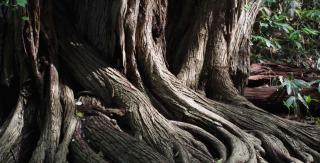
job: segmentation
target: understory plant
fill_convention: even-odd
[[[307,68],[316,68],[316,62],[320,55],[319,33],[320,19],[320,7],[319,2],[314,1],[286,0],[282,1],[278,0],[266,0],[265,5],[260,10],[260,12],[255,24],[255,29],[251,41],[251,58],[252,62],[262,62],[269,61],[279,63],[291,64]]]
[[[281,83],[280,88],[284,88],[285,89],[288,96],[288,98],[284,101],[283,102],[286,107],[289,111],[289,115],[293,110],[294,116],[299,117],[301,113],[301,109],[300,106],[302,106],[309,112],[311,102],[315,102],[318,103],[319,101],[318,99],[313,97],[310,95],[302,95],[301,91],[306,88],[309,88],[315,85],[317,85],[317,92],[320,93],[320,80],[316,80],[309,82],[300,79],[296,79],[292,76],[294,75],[289,75],[286,79],[282,76],[278,77]]]

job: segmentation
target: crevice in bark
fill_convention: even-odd
[[[72,142],[70,144],[70,154],[69,158],[72,162],[87,163],[108,163],[108,161],[104,160],[103,156],[102,156],[91,149],[91,148],[83,138],[82,139],[81,132],[82,134],[80,125],[77,125],[76,129],[74,133]]]

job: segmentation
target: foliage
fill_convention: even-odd
[[[261,9],[255,24],[254,27],[254,32],[251,40],[252,50],[252,61],[255,62],[266,60],[283,63],[293,64],[309,68],[313,68],[317,65],[315,61],[320,57],[320,47],[319,40],[320,34],[319,30],[320,22],[320,5],[317,3],[309,1],[303,1],[303,3],[298,0],[287,0],[283,1],[277,0],[266,0],[265,4]]]
[[[0,7],[3,6],[4,6],[11,9],[11,11],[15,12],[18,8],[25,8],[27,4],[27,0],[18,0],[14,1],[8,0],[0,0]],[[27,16],[21,16],[21,19],[24,21],[29,21],[29,17]]]
[[[222,163],[223,161],[223,159],[220,159],[216,160],[216,163]]]
[[[318,91],[320,94],[320,80],[310,81],[312,82],[307,82],[303,80],[299,79],[295,79],[292,75],[289,75],[288,78],[284,78],[281,76],[280,75],[279,79],[281,83],[281,88],[285,88],[288,95],[289,96],[286,101],[283,102],[285,106],[289,109],[289,114],[292,109],[297,117],[300,113],[300,105],[298,104],[302,104],[305,108],[309,110],[309,106],[311,103],[312,102],[316,102],[320,101],[318,99],[314,99],[311,95],[306,95],[302,96],[301,94],[301,90],[305,88],[309,88],[314,85],[317,84],[318,86]]]
[[[25,7],[27,3],[27,0],[16,0],[17,5],[21,7]]]
[[[281,85],[280,87],[286,88],[287,93],[289,96],[287,100],[283,102],[285,103],[284,104],[289,110],[294,109],[295,113],[299,114],[298,113],[299,107],[298,102],[301,102],[305,107],[309,109],[308,105],[306,101],[302,96],[300,93],[300,91],[303,87],[307,87],[309,86],[307,82],[303,81],[304,80],[295,79],[291,76],[287,77],[289,78],[283,78],[282,76],[278,79],[280,79]]]
[[[84,113],[79,111],[78,111],[75,113],[77,117],[82,118],[84,117]]]
[[[7,0],[0,0],[0,6],[3,5],[10,7],[25,7],[27,4],[27,0],[16,0],[14,4],[13,1]]]

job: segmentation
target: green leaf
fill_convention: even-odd
[[[289,109],[292,107],[295,102],[296,104],[296,97],[294,96],[290,96],[284,103],[285,106]]]
[[[292,91],[292,84],[291,83],[286,85],[287,94],[290,95],[291,95]]]
[[[262,7],[260,10],[263,16],[265,17],[269,17],[272,13],[272,12],[269,8],[265,7]]]
[[[16,0],[17,5],[21,7],[25,7],[27,3],[27,0]]]
[[[297,41],[294,41],[294,45],[299,49],[303,49],[303,47],[301,43]]]
[[[289,32],[294,31],[294,28],[290,25],[286,23],[282,23],[274,22],[274,25],[279,29],[283,30],[287,33],[291,33]]]
[[[280,76],[278,77],[281,84],[285,83],[284,82],[284,80],[283,76]]]
[[[298,12],[300,16],[302,19],[306,19],[315,20],[315,21],[319,19],[320,19],[320,10],[318,9],[315,9],[311,10],[298,10]]]
[[[255,41],[269,48],[275,48],[275,44],[274,46],[271,41],[268,39],[262,36],[253,36],[252,39],[253,37],[253,41]]]
[[[309,109],[309,107],[305,100],[301,95],[299,92],[298,95],[297,95],[300,102],[308,109]]]
[[[77,111],[76,114],[77,117],[82,118],[84,117],[84,113],[82,112]]]
[[[259,23],[260,27],[268,28],[269,26],[269,24],[261,22]]]
[[[31,19],[27,16],[24,16],[20,18],[25,21],[29,21]]]
[[[309,105],[311,103],[312,99],[310,95],[306,96],[304,96],[304,98],[305,102]]]
[[[295,79],[293,74],[291,72],[288,76],[288,80],[290,80],[290,81]]]
[[[306,27],[302,28],[301,31],[307,35],[310,35],[317,36],[320,32],[317,30]]]
[[[308,87],[311,85],[309,83],[303,80],[299,79],[294,79],[293,82],[297,87],[298,85],[298,88]]]
[[[217,163],[222,163],[223,161],[223,159],[220,159],[215,162]]]
[[[296,41],[301,39],[301,34],[299,30],[297,30],[295,31],[290,33],[289,35],[289,39],[292,40]]]

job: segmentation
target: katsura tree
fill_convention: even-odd
[[[320,128],[280,118],[254,106],[240,94],[248,76],[249,56],[249,39],[252,26],[262,1],[258,0],[239,1],[233,0],[92,0],[28,0],[27,5],[21,0],[10,1],[1,6],[0,37],[1,84],[0,113],[0,162],[173,162],[320,162]]]

